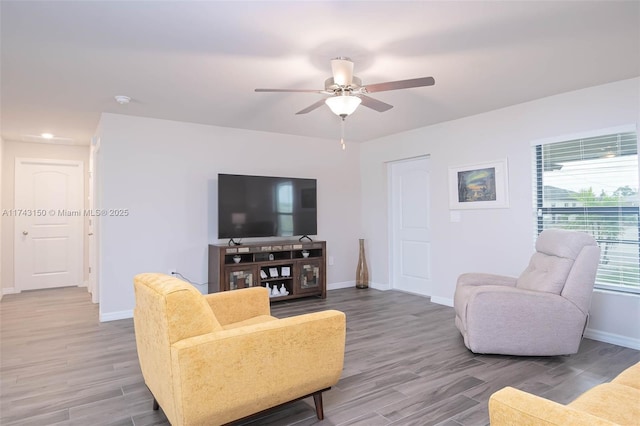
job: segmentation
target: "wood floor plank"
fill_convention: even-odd
[[[524,357],[477,355],[467,350],[453,322],[453,308],[430,303],[429,298],[393,291],[360,290],[352,288],[329,291],[327,299],[310,298],[273,304],[272,312],[275,316],[285,317],[327,309],[341,310],[347,314],[347,334],[343,375],[339,383],[324,394],[325,420],[318,422],[311,399],[288,404],[237,424],[254,426],[309,425],[404,425],[476,426],[488,424],[487,402],[490,395],[504,386],[512,386],[565,404],[593,385],[610,380],[621,371],[640,360],[640,351],[585,339],[578,354],[566,357]],[[98,323],[98,309],[84,288],[62,288],[5,295],[0,304],[0,424],[16,426],[44,425],[65,426],[107,425],[166,426],[168,422],[161,410],[152,411],[152,397],[143,381],[137,357],[133,324],[131,319]]]

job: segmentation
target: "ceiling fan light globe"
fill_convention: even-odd
[[[333,113],[339,116],[347,116],[353,113],[361,102],[361,98],[354,96],[347,96],[335,96],[327,98],[325,102],[329,107]]]

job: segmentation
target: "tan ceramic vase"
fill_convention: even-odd
[[[364,239],[359,239],[359,257],[356,272],[356,287],[360,289],[364,289],[368,288],[368,269],[365,254],[364,243]]]

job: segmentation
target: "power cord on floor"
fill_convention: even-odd
[[[171,274],[172,275],[177,276],[187,282],[193,285],[199,285],[197,286],[206,285],[209,283],[205,283],[199,284],[201,283],[196,283],[187,278],[180,273],[176,271],[172,271]]]

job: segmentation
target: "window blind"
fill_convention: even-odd
[[[588,232],[597,240],[602,252],[595,287],[628,292],[640,293],[640,243],[638,177],[638,152],[637,135],[634,130],[534,145],[532,154],[534,177],[534,203],[536,210],[536,235],[548,228],[561,228]]]

